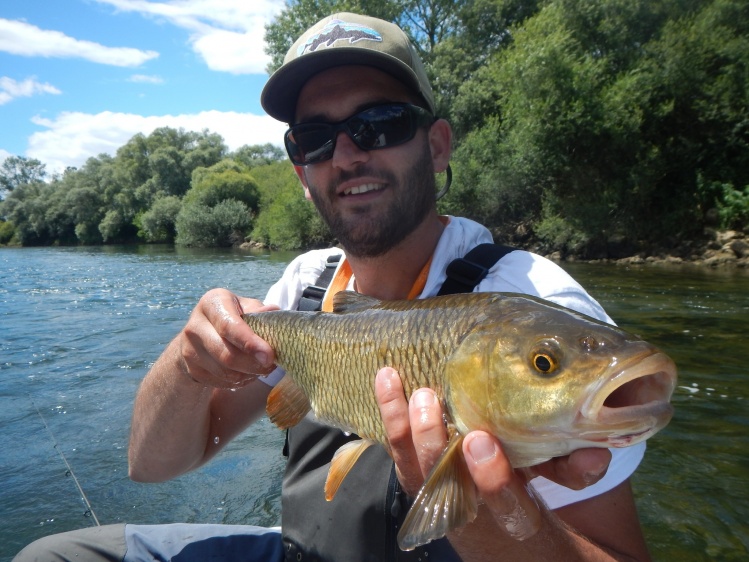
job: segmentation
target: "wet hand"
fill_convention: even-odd
[[[176,338],[178,354],[177,360],[182,373],[194,381],[205,386],[224,388],[239,388],[253,381],[260,375],[269,373],[273,368],[275,357],[272,348],[251,330],[241,317],[243,313],[272,310],[277,307],[265,306],[258,300],[239,297],[224,289],[214,289],[203,295],[191,315],[185,327]]]
[[[487,509],[480,512],[489,512],[497,523],[511,536],[519,540],[533,536],[541,525],[540,509],[529,488],[529,481],[536,476],[543,476],[562,485],[578,490],[594,483],[604,476],[610,460],[610,452],[605,449],[581,449],[565,457],[556,458],[536,466],[514,471],[502,449],[500,442],[491,435],[482,431],[475,431],[466,435],[463,444],[464,457],[482,502]],[[400,377],[394,369],[384,368],[378,372],[376,380],[376,394],[399,479],[404,490],[414,497],[447,444],[447,434],[441,405],[432,389],[419,389],[406,401]]]

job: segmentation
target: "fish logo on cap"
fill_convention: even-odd
[[[333,19],[318,33],[312,36],[303,44],[298,48],[298,57],[308,52],[313,52],[321,47],[325,48],[333,46],[337,41],[347,40],[351,45],[360,41],[369,41],[380,42],[383,40],[381,35],[373,29],[362,25],[350,23],[337,19]]]

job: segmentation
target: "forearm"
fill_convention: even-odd
[[[541,509],[541,524],[539,530],[532,536],[520,541],[511,536],[498,525],[486,505],[481,505],[476,520],[464,528],[448,534],[449,540],[464,562],[494,562],[498,560],[548,561],[552,552],[552,559],[570,561],[597,561],[634,560],[626,555],[618,556],[591,542],[566,525],[552,512],[547,509]]]
[[[204,460],[211,422],[210,406],[213,389],[191,379],[180,367],[181,356],[176,338],[169,345],[151,369],[143,381],[136,397],[133,413],[129,452],[129,468],[131,478],[138,481],[163,481],[183,473],[200,464]]]

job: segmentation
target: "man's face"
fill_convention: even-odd
[[[414,139],[402,145],[371,151],[362,150],[344,133],[339,133],[333,157],[329,160],[297,169],[306,191],[335,236],[349,254],[359,257],[375,257],[386,253],[416,229],[435,206],[435,187],[434,168],[426,129],[420,129]],[[317,75],[306,83],[299,96],[297,106],[297,123],[312,122],[339,122],[368,107],[391,102],[411,102],[412,98],[404,85],[387,74],[372,68],[357,66],[349,66],[330,69]]]

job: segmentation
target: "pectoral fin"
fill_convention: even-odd
[[[398,535],[398,544],[402,550],[412,550],[416,547],[442,537],[450,530],[461,527],[475,519],[477,512],[477,501],[475,487],[462,454],[463,436],[454,431],[447,447],[427,478],[405,519],[403,526]]]
[[[285,375],[277,385],[273,388],[268,396],[266,404],[266,411],[271,421],[282,429],[287,429],[294,426],[300,422],[311,409],[309,400],[302,390],[293,380],[289,375]]]
[[[340,447],[334,454],[325,484],[325,497],[327,501],[331,501],[337,492],[343,480],[365,450],[375,442],[368,439],[362,439],[349,442]]]

